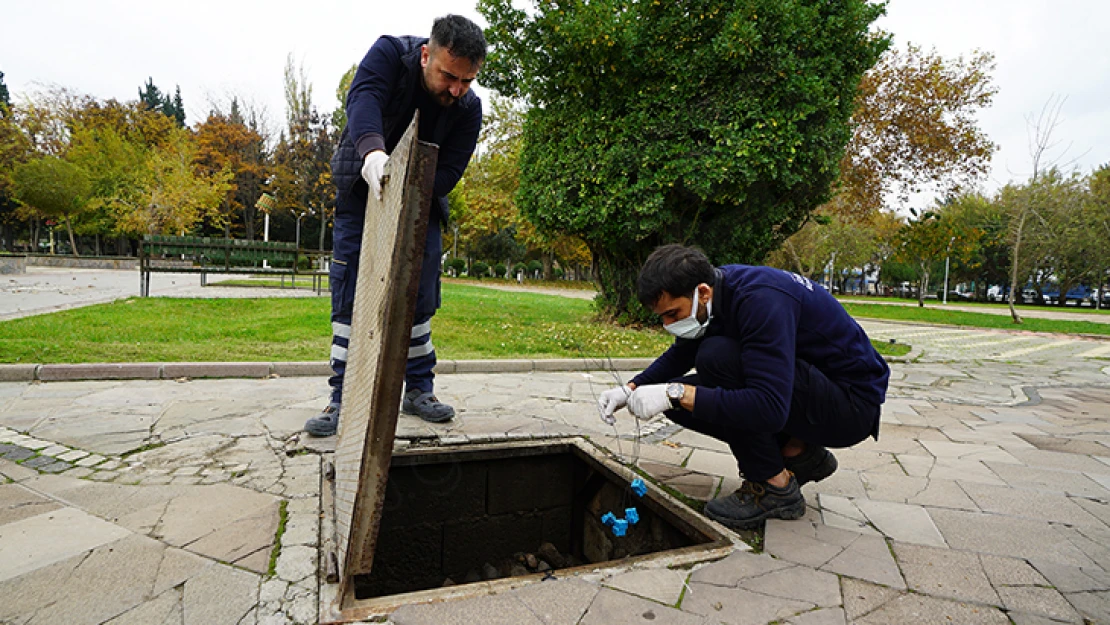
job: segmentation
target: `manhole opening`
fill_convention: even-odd
[[[730,542],[688,509],[657,497],[654,490],[640,498],[631,492],[628,476],[620,476],[613,466],[577,444],[565,443],[528,446],[483,447],[473,450],[444,448],[395,454],[391,464],[375,554],[371,573],[353,577],[355,599],[360,600],[487,580],[495,570],[498,578],[544,573],[543,561],[557,573],[562,569],[703,546],[719,546]],[[640,520],[619,538],[599,518],[610,510],[620,519],[628,507],[636,507]]]

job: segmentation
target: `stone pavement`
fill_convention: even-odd
[[[914,363],[896,364],[881,438],[837,453],[841,469],[828,480],[803,487],[810,509],[803,520],[768,522],[761,553],[738,551],[723,560],[687,570],[647,566],[609,569],[472,600],[400,608],[391,617],[392,623],[794,623],[1110,623],[1110,381],[1099,358],[1048,357],[1042,349],[1036,362],[962,359],[960,349],[943,361],[936,329],[897,327],[890,332],[923,332],[935,342]],[[312,623],[317,615],[321,456],[304,448],[297,431],[327,398],[323,377],[264,379],[0,383],[0,623]],[[435,427],[402,415],[398,445],[447,444],[583,433],[687,496],[705,500],[739,485],[735,464],[721,444],[660,420],[646,425],[639,445],[634,444],[635,422],[623,415],[614,430],[601,424],[592,405],[596,394],[630,373],[581,371],[442,375],[437,393],[460,409],[455,422]]]

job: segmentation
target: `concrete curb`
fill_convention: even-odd
[[[75,364],[0,364],[0,382],[103,380],[205,378],[248,378],[326,376],[333,375],[328,362],[189,362],[185,363],[97,363]],[[582,358],[578,359],[515,360],[443,360],[438,362],[435,371],[439,374],[474,373],[588,372],[593,371],[638,371],[647,367],[653,360],[649,358],[622,358],[616,359]]]

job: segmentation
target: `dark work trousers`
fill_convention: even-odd
[[[352,315],[364,223],[365,199],[340,192],[337,196],[333,243],[334,259],[329,274],[332,296],[332,311],[331,316],[333,335],[330,362],[334,375],[328,380],[332,390],[331,402],[340,402],[348,354]],[[420,281],[406,367],[406,389],[432,392],[436,357],[431,338],[431,320],[441,303],[440,284],[440,265],[442,250],[442,233],[438,218],[438,208],[433,205],[431,214],[434,222],[429,224],[422,263]]]
[[[817,368],[801,360],[796,360],[793,389],[788,419],[782,431],[777,433],[758,432],[742,429],[739,417],[735,428],[698,419],[693,413],[682,409],[666,411],[666,415],[677,424],[727,443],[737,460],[741,474],[748,480],[765,481],[785,469],[781,449],[792,436],[807,443],[836,448],[851,447],[871,435],[878,437],[880,406],[857,396],[846,387],[832,382]],[[689,385],[718,388],[741,389],[746,386],[739,342],[727,337],[713,336],[702,340],[696,359],[697,373],[675,379]]]

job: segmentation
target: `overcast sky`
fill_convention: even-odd
[[[4,0],[4,25],[0,39],[0,69],[15,100],[38,84],[59,84],[99,98],[133,99],[149,75],[165,91],[180,85],[190,125],[205,118],[211,101],[225,100],[232,94],[265,107],[275,127],[283,120],[282,73],[289,52],[302,64],[314,89],[314,103],[322,112],[336,108],[335,90],[342,73],[360,59],[379,34],[427,34],[434,17],[454,11],[484,24],[470,0],[387,0],[290,2],[280,0],[261,2],[239,0],[172,2],[121,0]],[[953,58],[979,48],[994,53],[997,64],[994,78],[999,90],[992,108],[981,113],[981,126],[1000,147],[985,185],[988,190],[1031,173],[1025,116],[1038,113],[1050,96],[1065,97],[1054,156],[1063,164],[1071,163],[1085,171],[1110,161],[1110,3],[1105,0],[892,0],[879,26],[893,33],[897,46],[912,42]]]

